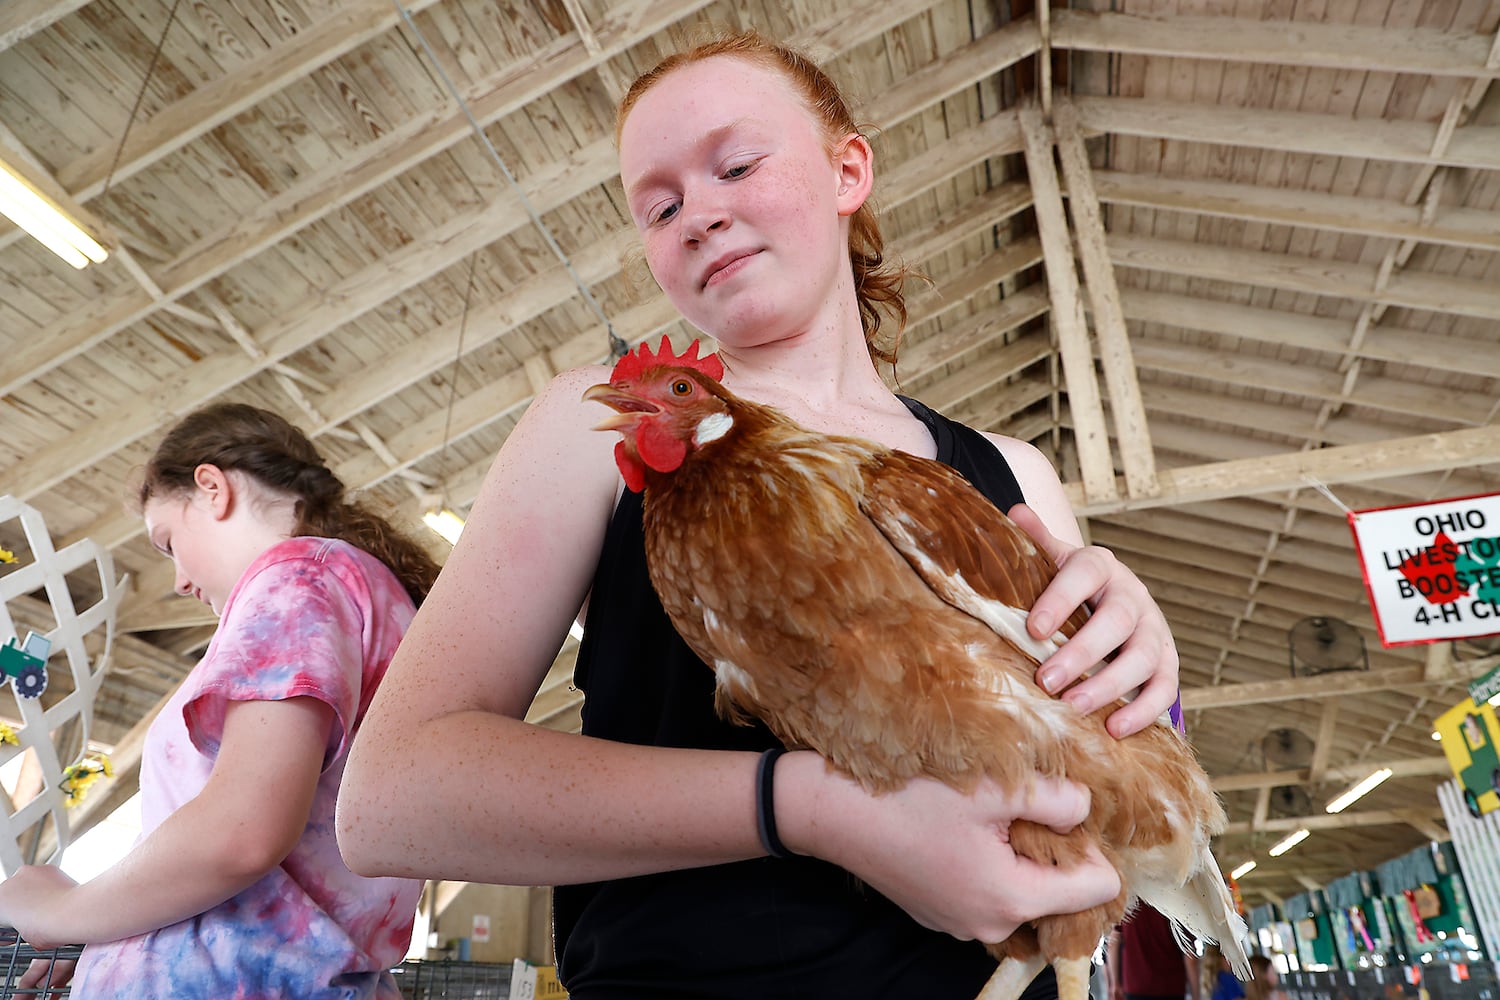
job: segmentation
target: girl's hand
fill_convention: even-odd
[[[1093,608],[1090,620],[1041,667],[1038,681],[1084,714],[1140,690],[1129,704],[1112,712],[1105,725],[1117,739],[1145,729],[1172,706],[1178,695],[1178,656],[1166,619],[1142,582],[1104,547],[1074,545],[1053,536],[1033,510],[1023,504],[1010,509],[1008,516],[1056,561],[1060,572],[1033,606],[1027,629],[1036,638],[1048,637],[1077,608],[1087,603]],[[1106,667],[1073,687],[1069,685],[1114,653]]]
[[[38,958],[32,960],[27,969],[15,983],[17,989],[31,989],[37,991],[37,995],[44,996],[54,995],[50,992],[67,986],[73,978],[77,962],[71,959],[50,959]]]
[[[67,906],[72,892],[78,884],[58,868],[50,865],[27,865],[0,884],[0,922],[12,926],[29,945],[41,951],[70,943],[67,930]]]
[[[896,903],[921,924],[966,940],[1003,941],[1022,923],[1047,914],[1076,912],[1113,900],[1120,892],[1119,876],[1096,851],[1081,865],[1063,870],[1018,856],[1010,845],[1008,831],[1012,820],[1025,819],[1066,833],[1086,817],[1089,805],[1088,791],[1071,783],[1038,778],[1029,794],[1007,795],[993,782],[983,779],[972,794],[963,794],[934,779],[917,778],[895,792],[872,796],[847,777],[828,768],[820,755],[806,751],[787,754],[776,765],[776,810],[783,841],[793,852],[812,854],[838,864]]]

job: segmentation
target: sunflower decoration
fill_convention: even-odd
[[[20,742],[16,730],[9,724],[0,720],[0,744],[20,745]]]
[[[107,755],[100,753],[90,753],[80,761],[64,769],[60,789],[64,793],[66,806],[72,808],[82,801],[89,787],[101,777],[112,778],[114,773],[111,763]]]
[[[17,562],[17,557],[13,552],[0,546],[0,564],[7,564]]]

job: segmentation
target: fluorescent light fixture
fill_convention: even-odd
[[[1325,808],[1327,813],[1339,813],[1393,775],[1393,771],[1389,768],[1381,768],[1370,775],[1328,803]]]
[[[443,509],[429,511],[423,514],[423,521],[432,530],[447,540],[451,544],[456,544],[465,524],[464,520],[450,509]]]
[[[1268,853],[1272,857],[1278,857],[1306,839],[1311,834],[1308,829],[1304,828],[1291,833],[1269,849]]]
[[[1257,862],[1253,860],[1248,860],[1231,871],[1231,878],[1237,880],[1257,867]]]
[[[6,165],[0,161],[0,212],[72,266],[81,270],[91,261],[98,263],[107,259],[107,251],[49,201]]]

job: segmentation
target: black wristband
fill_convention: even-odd
[[[777,746],[762,753],[758,763],[757,776],[756,813],[758,833],[762,846],[771,857],[786,859],[796,856],[783,845],[777,832],[774,810],[774,772],[777,759],[786,752],[786,748]]]

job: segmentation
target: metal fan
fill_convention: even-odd
[[[1321,616],[1302,618],[1288,630],[1289,657],[1292,676],[1311,676],[1335,671],[1368,670],[1368,659],[1363,636],[1355,627],[1340,619]]]
[[[1269,814],[1278,817],[1298,817],[1310,815],[1312,810],[1310,796],[1302,787],[1293,785],[1273,787],[1269,797]]]
[[[1454,640],[1451,645],[1454,660],[1460,662],[1489,659],[1500,655],[1500,634],[1491,636],[1473,637]]]
[[[1261,742],[1262,754],[1268,768],[1299,768],[1307,766],[1311,761],[1314,749],[1314,744],[1311,738],[1300,730],[1293,728],[1277,728],[1268,732]]]

